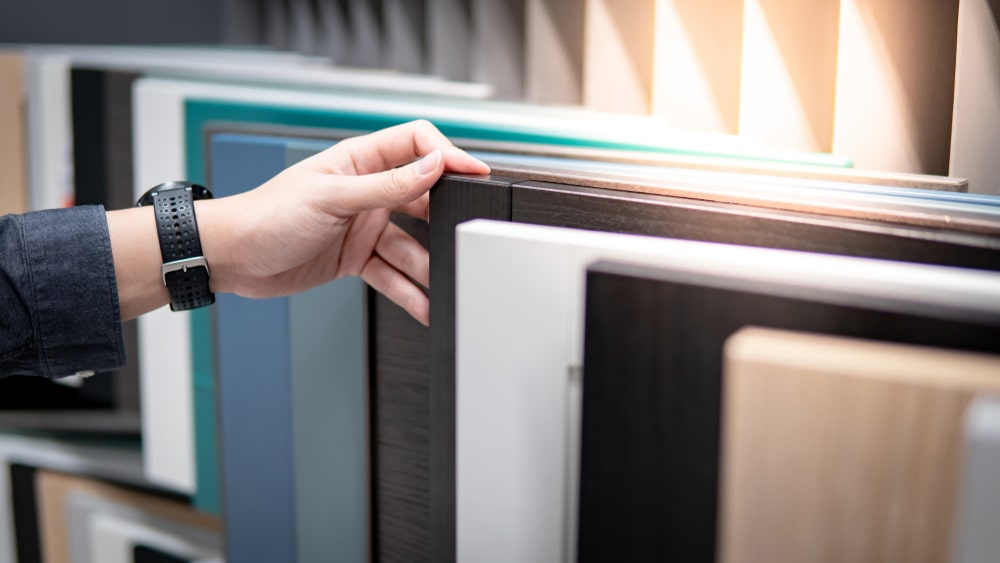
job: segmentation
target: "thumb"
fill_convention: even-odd
[[[354,214],[364,211],[382,208],[393,208],[412,201],[428,191],[440,177],[444,169],[441,150],[437,149],[418,160],[404,166],[376,173],[358,176],[339,176],[330,203],[339,210]]]

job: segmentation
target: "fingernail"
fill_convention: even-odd
[[[426,175],[436,170],[441,160],[441,153],[440,149],[436,149],[422,158],[417,164],[417,171],[421,176]]]

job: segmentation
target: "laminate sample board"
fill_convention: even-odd
[[[744,2],[740,0],[714,0],[695,2],[687,0],[656,0],[651,113],[662,118],[667,126],[681,129],[736,134],[738,130],[740,115],[740,89]]]
[[[0,50],[0,110],[0,187],[0,215],[12,213],[23,213],[29,209],[29,199],[28,182],[26,174],[27,153],[26,149],[25,112],[26,83],[24,56],[21,52],[14,50]]]
[[[137,444],[127,441],[116,444],[95,442],[42,439],[12,434],[0,434],[0,474],[0,554],[0,563],[11,563],[26,559],[18,554],[22,544],[36,554],[40,552],[42,537],[38,531],[39,521],[38,517],[30,517],[29,528],[21,528],[19,515],[14,512],[19,508],[26,508],[37,513],[38,506],[34,476],[39,468],[46,468],[113,479],[130,484],[145,484],[142,475],[141,459]],[[22,531],[36,529],[34,540],[30,537],[22,539]],[[14,471],[20,474],[16,485],[10,478],[14,467],[22,467]]]
[[[995,354],[1000,351],[1000,274],[933,266],[738,247],[707,247],[655,263],[598,263],[588,269],[584,344],[582,437],[580,471],[579,561],[604,561],[610,557],[635,561],[716,561],[723,355],[724,341],[746,325]]]
[[[948,561],[957,530],[953,526],[962,485],[966,413],[978,394],[1000,392],[1000,355],[995,356],[760,328],[743,328],[725,342],[721,479],[720,562],[796,560],[858,562],[879,559],[920,562]]]
[[[960,0],[958,12],[958,42],[956,56],[954,102],[949,169],[949,174],[958,174],[970,180],[970,192],[1000,195],[1000,162],[995,157],[995,147],[1000,146],[1000,4],[992,0]]]
[[[185,502],[84,477],[49,471],[38,471],[35,477],[43,545],[47,547],[43,560],[54,563],[84,560],[92,561],[94,540],[88,528],[87,514],[114,514],[138,523],[158,523],[162,529],[183,530],[202,544],[217,547],[222,525],[218,518],[198,512]],[[70,547],[83,549],[86,553],[72,552]]]
[[[743,41],[740,85],[739,134],[769,147],[790,150],[830,151],[833,147],[839,28],[841,0],[823,0],[805,4],[791,0],[744,0]]]
[[[512,222],[574,227],[589,230],[633,233],[684,239],[820,252],[994,270],[1000,270],[1000,247],[996,235],[975,236],[977,243],[961,234],[913,226],[903,227],[865,219],[845,219],[814,214],[767,211],[757,208],[615,190],[502,178],[497,180],[446,175],[431,193],[431,249],[432,355],[430,387],[431,413],[431,455],[439,459],[437,467],[454,467],[454,434],[455,328],[452,257],[454,240],[451,231],[456,223],[479,217],[505,218],[507,196]],[[448,511],[455,501],[445,496],[431,497],[435,526],[442,520],[457,521]],[[455,486],[444,469],[432,472],[432,490],[449,491]],[[498,207],[477,212],[479,204],[469,194],[494,192]],[[546,558],[561,540],[548,539]],[[620,186],[624,181],[601,184],[607,186]],[[522,271],[530,276],[530,267]],[[516,361],[505,356],[502,361]],[[532,516],[521,515],[529,522]],[[472,181],[476,191],[469,190]]]
[[[841,0],[840,12],[834,123],[833,152],[854,155],[857,167],[915,173],[946,174],[949,165],[953,105],[955,92],[956,53],[959,1],[921,1]]]
[[[497,98],[518,100],[524,97],[525,71],[525,0],[471,0],[472,44],[472,80],[494,86]]]
[[[472,45],[471,0],[426,0],[427,14],[425,19],[427,28],[427,71],[434,75],[454,80],[470,80],[472,73]]]
[[[956,531],[952,561],[959,563],[984,563],[990,561],[1000,549],[1000,538],[997,533],[997,524],[1000,520],[1000,496],[995,485],[995,477],[1000,466],[1000,401],[995,394],[978,397],[968,411],[965,422],[965,453],[962,486],[955,525]]]
[[[82,545],[74,543],[73,560],[82,562],[109,563],[113,562],[132,563],[136,545],[155,546],[161,555],[173,554],[176,559],[182,557],[187,561],[210,558],[221,558],[221,539],[219,534],[140,513],[131,514],[110,503],[95,502],[92,512],[71,515],[71,524],[82,524],[80,531],[87,541]],[[95,500],[81,494],[72,496],[74,501]]]
[[[221,465],[227,553],[234,560],[261,556],[288,561],[342,560],[363,561],[369,557],[369,513],[368,382],[366,336],[366,287],[358,278],[345,278],[288,298],[253,300],[220,294],[216,312]],[[331,143],[235,134],[217,134],[211,138],[211,181],[220,196],[231,195],[259,185],[288,166],[326,147]],[[271,508],[267,511],[255,510],[262,502]],[[262,410],[271,414],[261,419]]]
[[[648,114],[651,108],[653,81],[655,29],[655,2],[644,0],[586,0],[584,6],[585,16],[583,80],[583,103],[588,107],[604,111],[641,114]]]
[[[418,74],[425,71],[426,31],[425,21],[426,13],[425,0],[382,0],[382,9],[385,53],[383,66],[403,72]]]
[[[531,102],[556,104],[579,105],[582,101],[583,58],[584,46],[584,13],[582,0],[526,0],[524,8],[524,98]]]

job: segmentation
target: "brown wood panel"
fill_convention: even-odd
[[[949,560],[963,453],[964,419],[968,405],[980,393],[1000,392],[1000,357],[762,328],[744,328],[729,338],[725,346],[720,550],[722,563],[768,561],[859,562],[876,561],[936,562]]]
[[[432,189],[430,206],[431,220],[431,349],[429,389],[430,393],[430,489],[431,561],[446,563],[455,560],[455,294],[455,226],[476,217],[510,221],[511,185],[516,179],[494,176],[469,176],[447,175]]]
[[[29,202],[26,170],[27,166],[26,133],[24,120],[25,104],[25,80],[23,55],[17,51],[0,51],[0,215],[12,213],[22,213],[28,210]]]

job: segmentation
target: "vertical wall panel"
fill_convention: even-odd
[[[958,9],[958,0],[842,0],[841,7],[839,52],[833,152],[854,158],[858,168],[937,174],[947,174],[948,166],[954,86]]]
[[[769,329],[750,328],[739,331],[726,343],[722,480],[722,562],[727,563],[762,561],[890,561],[931,562],[948,561],[962,456],[963,420],[968,406],[978,392],[1000,392],[1000,357]]]
[[[28,210],[28,197],[26,171],[27,154],[25,145],[26,137],[24,120],[25,102],[25,73],[23,56],[15,51],[0,52],[0,215],[11,213],[22,213]]]
[[[960,0],[959,9],[955,96],[949,174],[969,179],[969,192],[1000,195],[1000,132],[1000,0]]]
[[[527,0],[525,11],[525,96],[529,101],[544,103],[577,104],[582,103],[582,93],[584,14],[584,0]]]
[[[496,97],[510,99],[520,99],[524,93],[524,40],[525,0],[473,0],[472,9],[473,49],[472,80],[488,84],[496,88]]]
[[[469,80],[471,75],[471,48],[472,44],[470,0],[427,0],[427,62],[426,67],[431,74],[453,80]]]
[[[409,73],[420,73],[424,71],[425,31],[425,19],[426,10],[423,0],[383,0],[383,19],[385,56],[384,65],[393,69]]]
[[[739,135],[764,143],[767,147],[788,150],[831,151],[833,142],[833,120],[836,85],[839,14],[840,0],[816,0],[809,2],[793,0],[746,0],[743,20],[742,79],[740,94]]]
[[[743,31],[743,0],[656,0],[655,46],[652,99],[652,114],[663,117],[672,128],[736,134],[738,126],[740,91],[741,39]]]
[[[586,0],[585,21],[584,70],[584,104],[594,109],[610,111],[646,114],[650,112],[652,89],[655,0]]]

